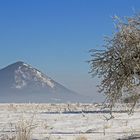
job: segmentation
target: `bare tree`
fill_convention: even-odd
[[[91,71],[92,76],[98,75],[102,80],[100,85],[99,86],[99,91],[105,93],[106,97],[106,101],[109,102],[109,105],[112,109],[113,105],[119,101],[131,102],[132,104],[132,108],[134,107],[140,98],[140,14],[138,14],[131,17],[126,17],[123,19],[121,19],[116,16],[114,17],[115,25],[116,25],[115,32],[112,37],[107,37],[105,38],[105,42],[103,46],[105,50],[90,50],[91,55],[91,59],[89,62],[91,67]]]

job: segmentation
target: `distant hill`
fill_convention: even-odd
[[[86,102],[90,101],[85,97],[82,97],[82,96],[73,91],[68,89],[62,85],[56,82],[52,79],[40,71],[35,68],[32,67],[32,66],[20,61],[15,63],[14,63],[0,70],[0,102],[34,102],[41,103],[39,102],[50,103],[54,103],[59,102],[57,103],[70,102]]]

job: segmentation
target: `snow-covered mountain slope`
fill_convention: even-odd
[[[52,79],[35,68],[23,62],[19,61],[4,68],[0,70],[0,93],[1,99],[0,97],[0,102],[78,102],[87,101],[86,99],[81,97],[76,93],[66,88],[60,84],[56,82]]]

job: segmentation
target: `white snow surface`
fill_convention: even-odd
[[[37,76],[37,77],[43,81],[42,84],[44,87],[45,85],[46,84],[52,88],[54,87],[54,83],[52,82],[50,78],[46,77],[43,77],[42,73],[37,70],[35,71]]]
[[[29,65],[25,63],[24,62],[21,66],[20,65],[16,71],[15,69],[15,82],[14,87],[18,89],[20,89],[26,86],[27,84],[28,86],[28,83],[32,81],[37,82],[40,84],[41,84],[42,87],[49,86],[50,88],[54,88],[55,85],[51,78],[50,78],[43,74],[39,71],[36,69],[35,69]]]
[[[32,125],[32,139],[39,140],[115,140],[121,138],[125,138],[136,134],[140,134],[140,110],[138,106],[133,115],[129,115],[124,112],[117,112],[113,113],[115,118],[107,121],[105,117],[109,117],[109,113],[104,111],[105,112],[100,112],[102,107],[100,104],[80,104],[75,104],[0,104],[0,139],[5,136],[11,137],[17,134],[16,130],[17,126],[21,124],[26,124],[28,127]],[[119,110],[124,111],[124,108],[117,108],[116,111]],[[90,113],[82,113],[85,111]]]

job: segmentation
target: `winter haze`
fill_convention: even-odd
[[[119,16],[128,16],[133,14],[133,12],[138,11],[140,6],[140,1],[138,0],[132,1],[134,0],[119,0],[115,1],[111,0],[106,1],[100,0],[68,0],[46,0],[40,0],[42,1],[34,0],[13,1],[5,0],[0,2],[0,20],[1,18],[0,27],[0,69],[19,61],[22,61],[30,65],[34,68],[40,71],[45,75],[49,76],[53,81],[57,81],[61,85],[72,91],[81,95],[89,96],[95,102],[99,102],[103,101],[104,97],[97,92],[96,86],[99,82],[99,79],[95,78],[93,79],[89,73],[89,64],[86,62],[90,59],[89,50],[93,48],[98,49],[98,45],[103,44],[103,39],[104,35],[111,35],[114,27],[111,17],[115,14]],[[6,79],[1,78],[2,84]],[[23,86],[28,83],[22,82]],[[18,85],[14,85],[18,88],[17,89],[21,86]],[[51,88],[52,85],[48,82]]]
[[[75,92],[68,89],[62,85],[56,82],[52,79],[35,68],[34,68],[30,65],[21,61],[18,61],[0,70],[0,93],[1,99],[0,97],[0,102],[6,103],[8,102],[27,103],[31,102],[35,103],[42,103],[40,102],[47,103],[58,103],[77,102],[90,102],[90,99],[87,98],[81,95],[79,95]]]

